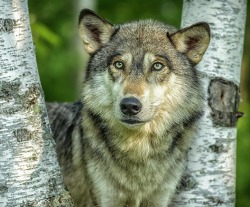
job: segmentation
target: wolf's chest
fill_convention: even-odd
[[[158,189],[170,180],[174,179],[173,175],[176,175],[180,169],[180,166],[172,164],[175,163],[169,158],[170,160],[167,159],[167,156],[161,156],[152,158],[148,158],[139,162],[135,162],[129,159],[122,160],[121,158],[120,162],[115,162],[111,170],[109,167],[109,171],[106,171],[108,179],[115,183],[122,188],[127,190],[130,192],[137,192],[137,193],[145,196],[150,194],[154,191]]]

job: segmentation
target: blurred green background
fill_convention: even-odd
[[[74,101],[78,99],[80,92],[80,86],[84,69],[86,64],[87,56],[83,51],[82,45],[78,36],[77,31],[78,14],[83,7],[92,7],[100,15],[108,19],[113,23],[122,23],[137,19],[151,18],[160,20],[179,27],[181,19],[182,0],[177,0],[173,1],[167,0],[139,0],[135,1],[131,0],[116,1],[112,0],[77,0],[79,1],[66,0],[62,1],[58,0],[45,0],[41,1],[29,1],[30,18],[33,36],[36,48],[38,67],[43,88],[45,95],[47,101]],[[250,18],[248,15],[247,20],[244,49],[244,53],[241,76],[241,102],[239,111],[243,111],[246,115],[238,121],[237,150],[237,166],[236,207],[250,207],[250,106],[250,96],[248,92],[250,88],[250,58],[248,54],[250,54]],[[248,11],[250,11],[250,6],[248,6]]]

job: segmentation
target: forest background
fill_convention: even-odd
[[[81,9],[88,6],[83,4],[88,1],[56,0],[45,0],[41,1],[29,1],[29,9],[32,32],[36,50],[37,60],[40,77],[46,100],[50,102],[69,102],[78,100],[80,96],[81,84],[85,67],[87,63],[87,56],[83,49],[77,30],[78,16]],[[250,87],[250,18],[248,14],[246,22],[246,26],[241,76],[241,101],[239,111],[244,112],[244,116],[238,121],[237,142],[236,179],[236,207],[246,207],[250,206],[250,95],[249,91]],[[90,4],[99,15],[107,19],[114,24],[121,24],[129,21],[141,19],[156,19],[180,28],[182,8],[182,0],[177,0],[173,1],[169,0],[139,0],[135,1],[131,0],[116,1],[112,0],[104,0],[94,1],[89,0]],[[247,12],[250,13],[250,7],[248,3]]]

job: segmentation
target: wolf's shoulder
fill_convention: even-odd
[[[55,139],[57,141],[63,137],[67,136],[67,135],[71,134],[75,127],[80,125],[79,124],[81,119],[81,113],[83,106],[84,105],[80,102],[77,102],[73,103],[46,103],[47,110],[49,118],[50,125]]]

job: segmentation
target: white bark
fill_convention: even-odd
[[[85,74],[85,70],[88,60],[89,55],[87,53],[84,49],[81,38],[80,38],[77,25],[77,23],[76,21],[75,33],[74,37],[75,47],[77,49],[77,53],[80,54],[79,61],[80,68],[79,71],[78,80],[77,80],[79,87],[77,88],[81,88],[82,80]],[[85,8],[95,11],[97,3],[97,0],[78,0],[75,5],[75,11],[77,18],[77,22],[81,10]],[[80,93],[82,91],[79,91],[79,95]]]
[[[78,0],[78,6],[80,7],[78,7],[80,10],[84,8],[87,8],[93,10],[96,8],[97,1],[95,0]]]
[[[206,105],[205,114],[201,121],[199,131],[189,153],[188,158],[187,174],[184,178],[185,188],[180,191],[174,199],[173,206],[179,207],[183,206],[187,207],[204,206],[214,206],[233,207],[235,204],[235,171],[236,149],[236,120],[235,115],[237,111],[239,98],[238,91],[240,79],[240,74],[243,46],[246,15],[246,0],[198,0],[184,0],[182,20],[182,27],[190,25],[194,23],[203,21],[209,23],[211,30],[211,43],[201,62],[197,67],[201,74],[206,96]]]
[[[27,4],[27,0],[1,0],[0,3],[0,92],[0,207],[27,206],[73,206],[68,192],[64,190],[64,185],[57,161],[48,121],[42,92],[38,75],[35,55],[30,28]]]

